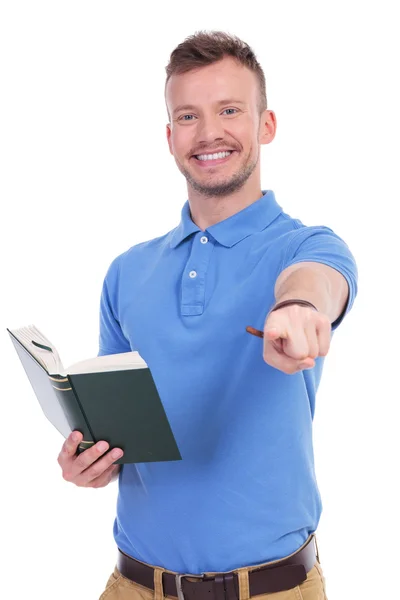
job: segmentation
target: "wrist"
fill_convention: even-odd
[[[307,300],[300,298],[289,298],[285,299],[281,299],[273,305],[269,312],[269,314],[284,307],[293,305],[297,305],[305,307],[311,308],[317,312],[319,312],[317,308],[314,304]]]

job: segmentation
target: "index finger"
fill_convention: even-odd
[[[81,432],[77,431],[73,431],[64,442],[61,452],[69,456],[73,456],[77,451],[79,444],[83,441],[83,436]]]

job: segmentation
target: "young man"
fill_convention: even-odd
[[[118,563],[101,597],[110,600],[160,599],[165,595],[187,600],[243,600],[262,594],[277,600],[325,598],[324,581],[314,537],[321,513],[321,501],[315,477],[312,438],[315,397],[332,334],[352,306],[357,290],[357,267],[348,246],[329,227],[308,227],[283,212],[272,192],[260,189],[260,145],[272,142],[276,129],[275,113],[267,108],[264,74],[251,49],[239,39],[220,32],[202,32],[188,38],[172,52],[167,70],[166,101],[169,118],[166,138],[177,165],[187,181],[188,196],[179,225],[164,236],[132,247],[113,261],[106,275],[101,300],[100,355],[137,350],[150,366],[183,458],[182,462],[125,464],[119,474],[119,492],[114,534],[118,549]],[[81,486],[102,487],[118,475],[118,449],[105,453],[109,446],[103,441],[76,457],[75,452],[82,437],[77,431],[67,439],[58,459],[65,479]],[[263,340],[245,330],[248,325],[264,332]]]

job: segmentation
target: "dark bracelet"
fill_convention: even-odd
[[[318,312],[318,309],[310,302],[304,300],[298,299],[288,299],[277,304],[270,310],[267,316],[276,310],[288,305],[297,304],[302,306],[314,308],[313,309]],[[258,337],[263,338],[264,336],[264,332],[249,326],[245,328],[247,332]]]
[[[313,309],[318,312],[318,309],[310,302],[304,300],[298,299],[290,299],[277,303],[269,312],[271,313],[285,306],[287,306],[295,304],[302,306],[309,307]]]

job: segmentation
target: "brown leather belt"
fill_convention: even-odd
[[[313,535],[307,544],[291,556],[258,568],[250,568],[249,573],[249,588],[250,596],[278,592],[291,589],[301,584],[307,577],[307,573],[314,567],[316,560],[316,550]],[[237,573],[232,571],[211,576],[206,575],[176,574],[163,572],[162,579],[164,595],[174,596],[182,600],[232,600],[239,599],[239,585]],[[119,550],[117,561],[117,567],[121,574],[132,581],[150,589],[154,591],[154,568],[136,560]]]

